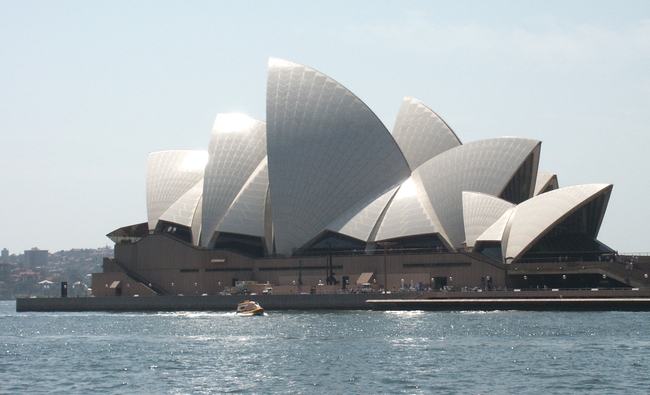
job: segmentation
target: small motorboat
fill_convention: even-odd
[[[243,315],[247,316],[262,315],[264,314],[264,310],[257,302],[249,300],[245,300],[244,302],[238,304],[236,312],[237,315]]]

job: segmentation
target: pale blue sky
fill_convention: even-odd
[[[542,140],[541,171],[557,173],[561,186],[589,183],[614,183],[614,189],[598,239],[621,252],[650,252],[647,228],[650,221],[650,176],[650,1],[514,1],[510,2],[458,1],[341,1],[319,2],[291,1],[196,1],[192,2],[136,1],[0,1],[0,246],[16,254],[33,247],[55,251],[72,248],[93,248],[112,243],[105,235],[116,228],[146,221],[145,174],[148,152],[169,149],[206,149],[216,113],[241,112],[264,120],[267,59],[272,56],[311,66],[343,84],[368,105],[391,130],[403,96],[416,97],[435,111],[449,124],[464,143],[501,136],[516,136]]]

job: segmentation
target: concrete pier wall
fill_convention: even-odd
[[[462,292],[400,293],[384,295],[376,293],[346,294],[268,295],[246,295],[166,296],[138,297],[127,296],[113,297],[24,298],[16,299],[16,310],[20,312],[40,312],[63,311],[71,312],[88,311],[105,311],[114,312],[139,311],[235,311],[237,304],[247,299],[251,299],[260,303],[267,311],[280,310],[368,310],[372,309],[385,310],[510,310],[639,310],[650,311],[650,289],[616,290],[553,290],[548,291]],[[378,301],[374,303],[367,303],[368,299]]]
[[[489,298],[480,299],[475,297],[474,299],[438,299],[416,300],[369,300],[368,302],[374,310],[402,310],[407,311],[411,310],[434,311],[484,311],[507,310],[538,311],[650,311],[650,298],[571,298],[525,299],[507,298],[503,299]]]
[[[16,300],[16,310],[20,312],[35,311],[39,312],[58,311],[76,312],[81,311],[202,311],[235,311],[237,304],[247,299],[255,300],[268,311],[273,310],[368,310],[372,307],[365,303],[368,299],[382,297],[377,294],[325,294],[323,295],[290,295],[218,296],[214,295],[204,296],[166,296],[144,297],[92,297],[70,298],[21,298]]]

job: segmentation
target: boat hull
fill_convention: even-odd
[[[236,312],[237,315],[249,316],[262,315],[264,314],[264,309],[256,302],[247,300],[239,304],[238,304]]]
[[[264,313],[264,309],[262,308],[253,310],[249,311],[243,312],[239,312],[235,313],[238,315],[245,316],[252,316],[263,315]]]

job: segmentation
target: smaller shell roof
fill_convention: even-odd
[[[427,195],[443,228],[442,235],[447,237],[450,245],[458,249],[466,239],[464,231],[462,195],[462,191],[471,191],[480,192],[499,197],[528,158],[533,157],[537,161],[541,142],[537,140],[507,137],[501,137],[473,142],[451,149],[429,160],[413,172],[413,178],[420,177]],[[528,174],[529,178],[534,174]]]
[[[436,155],[462,144],[459,139],[449,126],[431,109],[419,101],[413,98],[405,97],[399,110],[393,130],[393,136],[400,147],[409,164],[412,171]]]
[[[154,229],[160,219],[174,204],[199,183],[203,180],[205,165],[207,156],[206,151],[171,150],[150,153],[147,161],[146,186],[147,211],[149,228]]]
[[[424,188],[419,178],[410,178],[403,183],[388,207],[385,215],[381,222],[379,229],[376,235],[375,241],[387,240],[402,237],[424,234],[440,233],[442,227],[436,217],[432,218],[429,214],[433,211],[425,193]]]
[[[199,203],[200,205],[203,189],[203,179],[176,201],[160,218],[161,220],[189,227],[192,232],[192,239],[194,244],[198,245],[198,239],[200,232],[200,218],[196,219],[198,215],[200,217]]]
[[[570,215],[599,196],[604,196],[608,198],[613,187],[611,184],[587,184],[562,188],[541,194],[518,205],[510,217],[502,247],[505,252],[504,257],[507,259],[511,258],[515,260],[521,257],[530,247],[555,226]],[[599,218],[595,219],[596,228],[592,237],[596,235],[604,214],[604,208],[598,212]]]
[[[509,220],[515,208],[515,207],[506,210],[499,219],[498,219],[475,240],[474,244],[475,248],[480,242],[489,241],[500,242],[503,240],[505,231]]]
[[[559,188],[558,180],[556,174],[543,172],[539,172],[537,176],[536,182],[534,190],[534,197],[542,193],[551,191]]]
[[[191,227],[193,222],[195,212],[202,195],[203,184],[203,180],[201,180],[193,187],[171,205],[159,219],[181,225]]]
[[[463,191],[462,195],[463,209],[463,218],[465,227],[466,243],[467,247],[473,247],[478,237],[484,235],[485,231],[490,228],[508,211],[513,209],[515,205],[502,199],[487,194],[467,191]],[[500,240],[506,223],[502,220],[501,233],[495,227],[490,237],[495,241],[494,237],[499,236],[496,240]]]
[[[328,229],[363,241],[369,241],[372,237],[373,231],[376,231],[377,224],[382,215],[385,211],[386,207],[394,196],[399,187],[395,187],[375,200],[375,201],[368,205],[351,219],[347,220],[347,216],[342,216],[329,226]]]
[[[225,232],[260,237],[264,237],[264,219],[266,200],[268,189],[268,165],[264,159],[250,177],[246,184],[242,188],[238,196],[233,200],[232,204],[217,227],[217,232]]]
[[[201,233],[201,246],[205,247],[209,245],[220,225],[233,206],[235,199],[240,196],[244,187],[249,184],[252,176],[266,160],[266,126],[265,122],[240,114],[218,114],[215,120],[208,149],[209,158],[205,171],[205,181],[203,187],[203,203]],[[241,205],[236,205],[238,212],[256,210],[249,215],[263,218],[263,205],[253,204],[247,208]],[[233,225],[232,220],[229,225]]]

